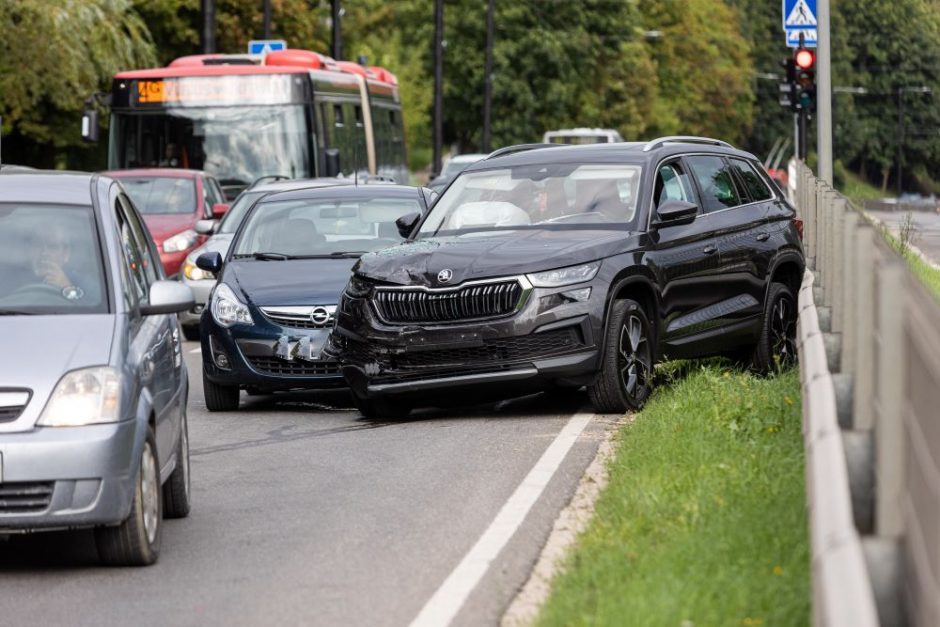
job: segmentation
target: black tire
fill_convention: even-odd
[[[753,366],[758,372],[766,374],[780,370],[795,362],[797,356],[796,343],[797,303],[788,287],[781,283],[771,283],[764,309],[761,332],[753,354]]]
[[[191,495],[189,450],[187,417],[184,410],[181,419],[181,428],[176,451],[176,467],[163,487],[164,518],[187,518],[191,508]]]
[[[398,399],[382,398],[371,398],[373,399],[362,398],[354,393],[353,396],[354,403],[364,417],[371,420],[379,420],[383,421],[394,420],[401,420],[407,418],[410,413],[411,409],[410,405]]]
[[[600,373],[595,383],[586,388],[593,407],[597,413],[620,413],[641,409],[652,391],[654,343],[651,324],[642,306],[634,300],[625,299],[613,302],[605,334],[605,346]]]
[[[127,519],[117,526],[96,528],[95,533],[95,540],[100,559],[106,564],[114,566],[141,566],[153,564],[158,559],[162,530],[162,502],[159,478],[159,463],[153,430],[149,428],[142,451],[135,484],[134,495],[130,513]]]
[[[181,325],[183,334],[186,340],[191,341],[200,341],[200,329],[198,324],[196,325]]]
[[[234,411],[238,409],[240,400],[240,392],[238,386],[225,386],[216,384],[211,381],[203,370],[203,388],[206,405],[209,411]]]

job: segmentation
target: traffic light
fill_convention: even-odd
[[[816,96],[815,81],[815,68],[816,56],[813,50],[806,48],[797,48],[794,54],[793,59],[795,67],[795,95],[794,102],[795,110],[813,111],[815,107]]]
[[[787,57],[781,61],[781,65],[785,68],[786,76],[786,81],[779,84],[779,104],[784,107],[795,111],[796,94],[796,65],[795,60],[791,57]]]

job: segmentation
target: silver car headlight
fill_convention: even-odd
[[[164,252],[169,253],[184,251],[190,248],[196,244],[198,240],[198,235],[195,230],[187,229],[168,238],[163,243],[163,248]]]
[[[228,285],[221,283],[215,289],[212,296],[211,313],[217,324],[227,328],[237,324],[254,325],[253,320],[248,308],[236,295]]]
[[[527,275],[527,277],[534,287],[560,287],[575,284],[592,280],[596,275],[600,267],[600,262],[598,261],[576,266],[571,266]]]
[[[187,258],[183,265],[183,275],[188,279],[194,281],[211,280],[215,280],[215,274],[197,267],[194,262]]]
[[[109,367],[92,367],[77,370],[66,373],[58,382],[38,421],[36,426],[51,427],[67,427],[116,422],[119,418],[120,389],[121,375],[116,369]]]

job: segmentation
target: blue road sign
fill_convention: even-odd
[[[786,34],[786,45],[790,47],[798,47],[800,43],[800,35],[803,34],[803,45],[807,47],[815,47],[817,43],[817,35],[816,0],[782,0],[782,16],[783,28]]]
[[[248,46],[248,53],[254,55],[260,55],[279,50],[283,50],[287,48],[287,43],[283,40],[250,40]]]

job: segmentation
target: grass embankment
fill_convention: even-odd
[[[940,301],[940,269],[928,263],[908,246],[902,244],[899,238],[890,232],[885,228],[881,228],[881,232],[885,239],[898,253],[906,262],[908,266],[917,279]],[[916,238],[914,244],[916,247]]]
[[[771,378],[760,378],[716,364],[667,364],[656,395],[630,425],[623,427],[619,448],[610,466],[610,481],[597,503],[595,515],[553,583],[553,591],[537,622],[542,625],[777,625],[804,625],[809,623],[810,588],[808,535],[805,505],[799,381],[796,369]]]

